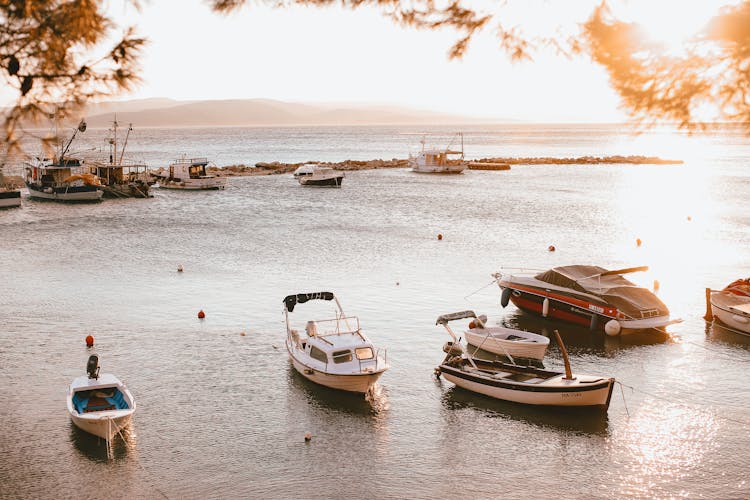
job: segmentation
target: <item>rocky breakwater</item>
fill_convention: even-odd
[[[649,156],[625,156],[618,155],[601,157],[589,156],[565,158],[545,157],[513,157],[485,158],[475,161],[479,164],[530,165],[571,164],[633,164],[656,165],[664,165],[683,164],[683,160],[672,160]]]
[[[404,159],[397,159],[387,160],[378,159],[369,161],[359,160],[347,160],[340,162],[303,162],[299,163],[265,162],[257,162],[255,166],[239,165],[231,165],[219,168],[211,166],[208,170],[212,173],[224,176],[237,176],[270,175],[290,173],[294,172],[298,167],[307,164],[315,164],[345,171],[366,170],[386,168],[404,168],[408,166],[408,160]]]

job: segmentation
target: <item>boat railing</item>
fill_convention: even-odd
[[[359,365],[359,372],[367,371],[374,363],[374,371],[379,371],[381,367],[381,363],[387,367],[387,348],[378,348],[374,350],[374,357],[367,359],[361,359],[357,358]]]
[[[349,333],[360,333],[360,323],[358,317],[354,316],[341,316],[337,318],[321,320],[316,320],[315,323],[318,327],[319,332],[317,336],[321,337],[329,335],[335,335]]]

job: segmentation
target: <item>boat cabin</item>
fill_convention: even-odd
[[[310,358],[318,362],[325,367],[335,368],[337,372],[347,371],[353,373],[374,370],[377,364],[377,351],[360,331],[359,321],[357,317],[340,317],[336,319],[313,321],[308,321],[305,330],[307,337],[301,339],[298,330],[291,329],[291,334],[294,341]]]
[[[214,177],[206,172],[206,167],[208,164],[208,158],[182,158],[174,161],[169,167],[169,178],[177,180],[186,179],[200,179]]]

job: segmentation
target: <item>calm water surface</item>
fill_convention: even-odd
[[[302,188],[289,176],[232,178],[225,192],[187,193],[156,190],[152,200],[113,200],[94,205],[61,205],[24,199],[23,208],[0,212],[0,318],[0,497],[328,498],[332,497],[431,498],[451,496],[521,498],[641,497],[744,498],[750,496],[746,467],[750,461],[750,386],[747,382],[750,340],[704,322],[703,290],[750,275],[750,139],[733,130],[693,139],[658,131],[636,138],[612,126],[497,126],[466,129],[468,157],[651,154],[686,160],[682,166],[518,166],[507,172],[471,172],[450,177],[416,175],[404,169],[351,172],[340,190]],[[607,416],[530,408],[476,396],[432,377],[448,335],[434,323],[438,315],[470,308],[490,316],[489,320],[547,334],[557,326],[568,346],[574,371],[615,377],[626,386],[616,388]],[[546,268],[571,263],[594,263],[610,268],[649,264],[651,270],[631,277],[646,287],[659,279],[659,295],[684,322],[670,328],[670,338],[608,338],[499,307],[498,287],[489,285],[490,274],[504,267]],[[131,137],[132,152],[158,167],[181,153],[210,156],[217,164],[404,157],[419,144],[414,128],[314,128],[143,130]],[[313,386],[292,371],[284,349],[283,297],[289,293],[333,290],[392,363],[372,401]],[[71,380],[85,372],[85,335],[94,334],[103,369],[126,380],[139,405],[127,441],[118,441],[111,461],[102,442],[75,429],[65,411],[65,391]],[[329,305],[307,303],[294,310],[298,321],[330,313]],[[561,368],[559,349],[552,345],[545,365]],[[94,147],[105,133],[93,130],[82,147]]]

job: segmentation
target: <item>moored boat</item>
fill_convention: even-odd
[[[470,318],[475,318],[469,324],[468,328],[464,330],[464,337],[468,343],[481,349],[492,353],[507,357],[511,360],[518,358],[542,360],[549,344],[549,338],[538,334],[505,327],[486,325],[486,316],[477,317],[475,313],[469,310],[440,316],[438,320],[438,324],[445,324],[451,321]]]
[[[648,270],[645,266],[641,267],[613,270],[591,265],[569,265],[556,267],[539,273],[496,273],[492,275],[501,289],[501,306],[506,307],[510,301],[522,310],[543,316],[589,327],[593,331],[604,329],[609,336],[647,330],[663,330],[669,325],[683,321],[671,317],[667,307],[656,295],[624,278],[622,274]]]
[[[456,134],[460,139],[461,146],[460,149],[452,149],[450,144],[444,148],[430,147],[426,146],[426,139],[424,138],[420,141],[421,145],[421,150],[415,155],[409,154],[408,163],[413,172],[422,173],[458,174],[464,171],[468,165],[464,160],[463,133]]]
[[[344,177],[344,172],[316,164],[306,164],[297,168],[293,174],[293,177],[298,180],[299,184],[303,186],[332,187],[341,187]]]
[[[736,280],[722,290],[718,291],[714,290],[710,291],[709,302],[710,311],[713,317],[733,331],[746,335],[750,335],[750,278]]]
[[[87,375],[75,378],[69,388],[67,396],[67,408],[72,421],[79,429],[109,441],[129,424],[136,407],[133,396],[125,384],[112,374],[99,374],[99,368],[98,355],[90,355],[87,365]]]
[[[578,374],[574,375],[571,371],[567,354],[557,331],[555,331],[565,364],[566,372],[559,372],[533,367],[473,358],[462,345],[443,317],[437,319],[437,324],[443,324],[453,340],[444,346],[445,358],[436,369],[436,376],[441,376],[461,388],[493,398],[524,404],[541,406],[594,408],[606,412],[610,402],[615,380],[614,378]]]
[[[284,311],[287,331],[286,346],[290,359],[296,371],[312,382],[335,389],[358,393],[367,393],[389,367],[386,352],[376,349],[360,328],[359,319],[355,316],[346,316],[337,298],[330,291],[290,295],[284,298]],[[297,305],[311,300],[333,301],[336,307],[336,313],[334,319],[307,321],[304,334],[292,328],[289,315]]]
[[[20,190],[12,188],[7,188],[0,185],[0,208],[4,208],[19,207],[21,204],[21,196]]]
[[[151,197],[150,188],[152,181],[145,163],[131,160],[124,157],[133,124],[129,125],[122,147],[118,151],[118,123],[115,117],[107,142],[110,148],[108,161],[99,161],[90,163],[90,172],[95,175],[101,180],[105,197],[114,198],[146,198]]]
[[[215,175],[208,174],[206,168],[209,163],[208,159],[204,157],[198,158],[189,158],[184,156],[173,161],[167,169],[162,168],[157,171],[151,173],[152,178],[158,183],[160,188],[186,190],[223,190],[226,186],[226,178]]]

